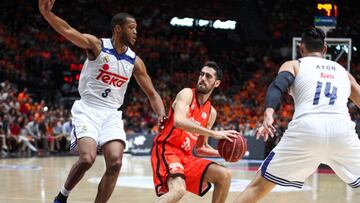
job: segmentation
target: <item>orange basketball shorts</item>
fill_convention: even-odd
[[[182,150],[171,145],[164,143],[154,143],[152,150],[151,158],[153,174],[153,178],[155,189],[157,196],[160,196],[164,194],[168,191],[167,181],[169,177],[177,177],[179,176],[185,179],[187,191],[191,192],[197,195],[202,196],[206,194],[211,187],[210,183],[204,181],[204,177],[207,170],[209,166],[215,162],[210,161],[205,159],[195,157],[192,155],[185,154]]]

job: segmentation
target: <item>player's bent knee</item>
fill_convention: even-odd
[[[114,161],[111,163],[109,165],[106,170],[107,175],[117,175],[120,171],[122,166],[122,162],[121,159],[117,159],[119,160]]]
[[[229,169],[225,169],[224,172],[224,179],[229,180],[231,180],[232,174],[230,170]]]
[[[219,179],[220,182],[225,183],[229,183],[231,180],[232,174],[230,170],[225,168],[222,169],[224,170],[221,170],[220,174],[218,179]]]
[[[79,166],[84,169],[86,170],[90,168],[93,164],[95,161],[95,157],[94,157],[90,155],[85,155],[87,156],[83,156],[79,158]]]
[[[213,170],[212,174],[208,174],[210,175],[216,178],[215,182],[223,182],[230,181],[232,175],[230,170],[221,166],[215,166],[217,167],[216,170]]]

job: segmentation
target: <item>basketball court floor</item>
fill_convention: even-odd
[[[50,203],[58,192],[65,180],[71,165],[77,160],[76,156],[60,157],[12,159],[0,159],[0,203]],[[360,203],[360,189],[351,189],[344,184],[340,179],[329,170],[321,170],[307,180],[306,185],[302,190],[284,187],[276,187],[274,191],[261,201],[263,203]],[[132,203],[139,203],[154,202],[156,196],[153,189],[151,165],[149,156],[133,156],[125,153],[122,170],[115,189],[109,203],[117,203],[121,202]],[[105,169],[104,161],[102,156],[98,156],[96,161],[93,166],[86,174],[82,180],[72,192],[68,201],[70,203],[84,203],[93,202],[96,195],[97,185]],[[228,164],[219,159],[214,159],[219,163],[224,164],[232,170],[233,176],[231,187],[227,202],[232,202],[236,195],[245,188],[254,175],[259,166],[259,162],[244,160],[234,164]],[[186,203],[211,202],[211,198],[212,192],[211,191],[201,198],[189,193],[179,202]]]

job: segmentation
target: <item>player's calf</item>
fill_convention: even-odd
[[[170,192],[174,194],[174,200],[178,201],[179,200],[186,194],[186,189],[184,188],[177,188],[173,190]]]
[[[186,189],[184,188],[175,188],[177,189],[168,190],[170,191],[163,195],[154,202],[158,203],[175,203],[179,201],[186,193]]]
[[[169,178],[168,180],[168,183],[169,191],[163,195],[154,202],[158,203],[175,203],[179,201],[186,193],[186,185],[185,180],[181,177],[177,177],[173,178]]]
[[[254,179],[241,194],[237,196],[237,197],[234,201],[234,203],[255,203],[258,201],[271,191],[276,185],[262,177],[260,172],[258,172],[255,177]]]
[[[228,169],[217,164],[211,164],[208,168],[206,173],[205,176],[204,181],[213,183],[214,185],[214,189],[212,201],[214,203],[224,203],[227,197],[229,191],[231,179],[231,171]]]

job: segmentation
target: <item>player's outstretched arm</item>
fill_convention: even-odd
[[[134,70],[133,74],[137,82],[141,88],[148,98],[153,109],[159,117],[159,121],[161,121],[165,115],[165,110],[164,105],[160,96],[154,87],[152,81],[147,72],[146,67],[144,63],[141,59],[141,58],[137,56],[135,61]]]
[[[194,133],[201,135],[214,137],[216,139],[226,139],[232,142],[231,138],[235,138],[240,135],[239,133],[233,130],[221,131],[214,131],[196,124],[190,121],[188,118],[189,107],[191,103],[193,95],[192,90],[188,88],[185,88],[179,92],[173,104],[174,114],[174,126],[178,128],[180,128],[186,131]]]
[[[273,82],[268,87],[265,100],[265,104],[266,108],[264,113],[264,117],[262,126],[257,130],[256,135],[257,139],[262,136],[263,137],[266,142],[269,136],[274,137],[275,128],[273,125],[274,120],[273,117],[274,112],[279,106],[281,101],[281,97],[283,93],[287,92],[289,87],[291,86],[295,78],[296,73],[298,69],[298,62],[295,60],[291,61],[286,61],[280,68],[277,76]]]
[[[348,74],[351,86],[351,90],[350,99],[356,104],[359,109],[360,107],[360,86],[357,82],[355,78],[349,73]]]
[[[200,135],[198,138],[196,145],[195,150],[196,155],[200,156],[213,157],[220,157],[219,151],[215,149],[208,144],[208,136],[204,136]],[[215,122],[217,115],[217,114],[216,110],[212,107],[211,106],[211,111],[209,120],[206,128],[211,129],[212,129],[213,126]]]
[[[38,1],[39,5],[38,4],[40,12],[43,16],[54,29],[60,34],[77,46],[84,49],[91,50],[92,50],[96,57],[100,53],[101,49],[101,41],[96,37],[92,35],[88,34],[83,34],[78,31],[70,26],[67,22],[55,15],[51,10],[52,9],[55,2],[55,0],[40,0]]]

